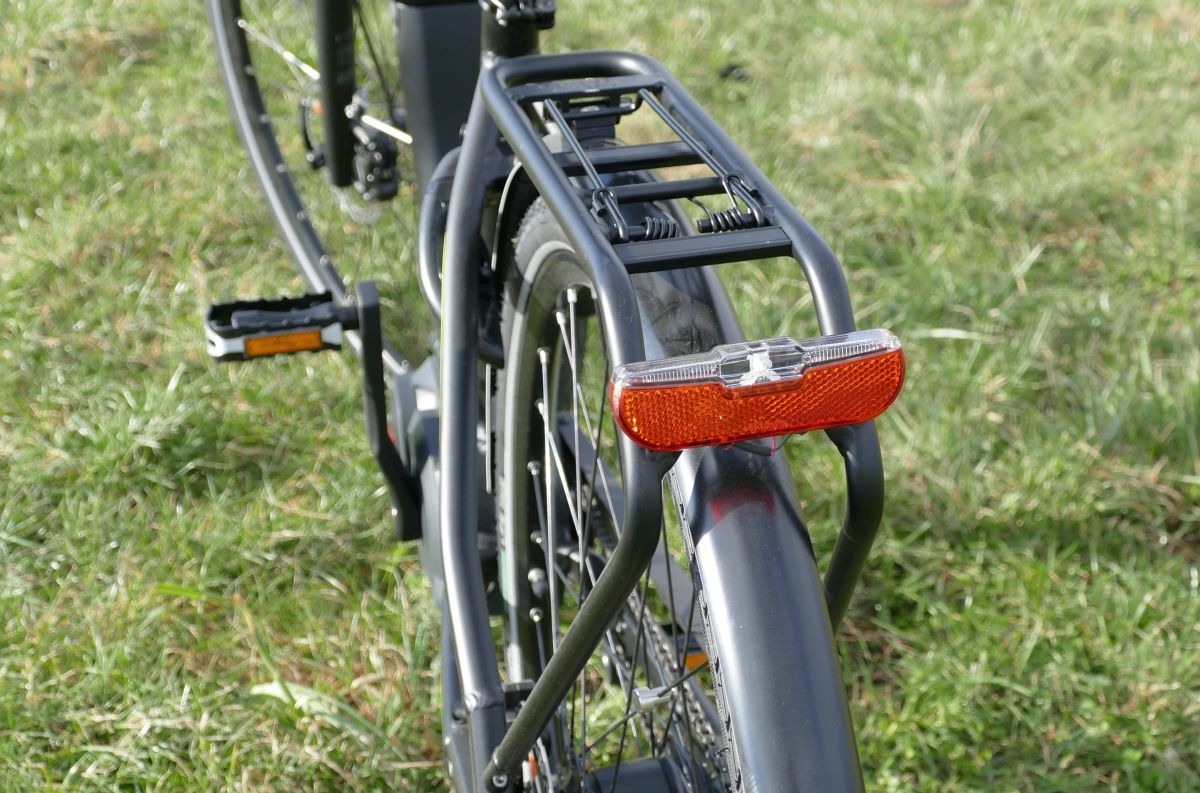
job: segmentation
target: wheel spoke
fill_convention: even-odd
[[[279,55],[292,70],[298,82],[302,87],[307,88],[319,82],[320,76],[318,69],[305,62],[286,48],[275,38],[255,27],[244,18],[240,18],[237,22],[238,26],[247,34]],[[300,79],[301,74],[309,81],[308,83]],[[256,14],[260,19],[262,15]]]
[[[414,139],[411,135],[393,125],[368,114],[364,114],[360,119],[364,126],[370,127],[391,137],[398,141],[407,145],[411,145]]]
[[[552,470],[557,473],[558,481],[564,492],[569,517],[576,531],[581,531],[582,527],[575,509],[575,505],[570,496],[570,487],[558,445],[550,428],[549,410],[544,400],[539,403],[538,410],[544,420],[547,452],[547,466],[553,463]]]
[[[645,634],[645,622],[646,600],[649,584],[649,576],[645,575],[643,583],[635,641],[632,656],[635,662]],[[610,793],[614,793],[619,776],[620,767],[622,760],[627,733],[631,720],[627,718],[622,723],[621,734],[616,755],[616,761]],[[634,685],[635,680],[631,677],[625,695],[625,713],[628,717],[632,712]]]
[[[574,287],[566,289],[566,293],[569,310],[569,341],[566,347],[571,376],[572,427],[575,455],[573,453],[575,485],[575,510],[578,540],[578,550],[581,568],[588,567],[584,562],[587,555],[586,545],[587,541],[586,534],[578,517],[583,511],[583,492],[581,482],[580,457],[580,432],[578,400],[574,397],[580,389],[576,324],[577,291]],[[587,747],[587,680],[585,674],[581,679],[580,718],[580,746]],[[586,577],[580,576],[580,603],[587,597],[588,590]]]
[[[396,107],[395,97],[388,80],[387,70],[384,69],[373,39],[370,29],[372,26],[363,10],[360,0],[354,0],[354,9],[357,13],[358,24],[376,75],[385,98],[388,111],[388,119],[391,120]]]
[[[553,479],[549,472],[553,470],[555,460],[553,440],[550,428],[547,405],[549,398],[548,351],[544,348],[538,350],[538,357],[541,369],[542,397],[538,404],[538,411],[542,416],[544,445],[545,488],[546,532],[544,539],[548,570],[551,622],[551,642],[552,652],[557,650],[559,637],[557,564],[556,543],[555,501],[553,489]]]

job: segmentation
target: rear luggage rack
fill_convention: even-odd
[[[800,214],[662,65],[647,56],[617,50],[509,58],[480,73],[480,93],[488,113],[472,113],[467,125],[459,169],[481,169],[498,136],[512,152],[520,170],[556,218],[592,284],[612,367],[635,363],[646,359],[635,274],[789,255],[801,266],[810,288],[822,336],[853,333],[855,325],[845,277],[836,256]],[[882,464],[872,421],[827,429],[827,434],[843,455],[847,482],[847,514],[824,580],[829,615],[834,626],[840,620],[879,526],[883,493]],[[483,771],[483,779],[507,778],[521,763],[552,715],[556,695],[541,686],[536,688]],[[647,110],[671,131],[670,140],[629,146],[611,145],[618,123]],[[657,541],[658,521],[641,521],[632,513],[617,547],[636,559]],[[652,458],[637,457],[631,470],[633,486],[657,490],[663,473]],[[644,171],[675,166],[702,166],[707,172],[651,184]],[[476,228],[464,220],[450,225],[451,248],[464,250]],[[570,654],[554,655],[547,671],[582,667],[586,660]],[[467,321],[473,317],[467,300],[442,317]],[[465,388],[475,370],[465,365],[449,372]],[[686,218],[679,208],[684,200],[702,209],[700,218]],[[475,452],[469,438],[458,452],[465,459]],[[461,195],[481,204],[483,195],[461,190]],[[655,201],[678,201],[676,206],[652,206]]]

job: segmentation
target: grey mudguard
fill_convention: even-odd
[[[744,790],[777,793],[792,791],[859,791],[863,789],[854,738],[833,643],[824,593],[784,460],[731,449],[711,448],[684,451],[668,477],[682,507],[681,524],[694,545],[697,569],[707,601],[707,639],[715,653],[728,702],[737,703],[735,712],[728,714],[742,768],[755,777],[743,779]]]
[[[714,628],[705,638],[714,645],[728,702],[737,703],[736,712],[729,715],[743,769],[758,776],[742,779],[745,792],[782,793],[789,791],[861,791],[863,787],[851,721],[849,717],[826,604],[826,598],[788,467],[782,456],[766,457],[739,450],[711,447],[684,451],[667,477],[681,510],[680,523],[691,541],[707,605],[705,624]],[[647,358],[679,355],[744,337],[711,268],[634,277],[644,320]],[[672,327],[671,317],[689,316],[689,327]],[[688,313],[669,310],[684,300],[692,305]]]

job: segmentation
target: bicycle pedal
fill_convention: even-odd
[[[208,355],[220,361],[239,361],[300,352],[340,349],[345,330],[358,328],[358,316],[355,307],[335,302],[332,293],[325,292],[293,298],[265,299],[229,302],[212,305],[206,314],[205,325]]]

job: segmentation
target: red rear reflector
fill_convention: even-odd
[[[614,371],[609,391],[613,413],[620,428],[639,445],[659,452],[824,429],[860,423],[877,417],[895,400],[904,382],[905,362],[900,340],[884,329],[801,340],[782,338],[720,346],[708,353],[621,366]]]

